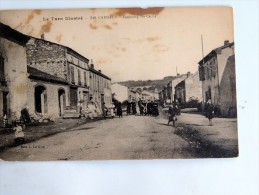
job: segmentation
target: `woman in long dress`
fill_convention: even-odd
[[[122,110],[121,103],[120,101],[117,105],[117,115],[120,117],[118,118],[122,117]]]
[[[210,126],[214,125],[212,124],[212,120],[214,112],[214,106],[212,105],[212,101],[210,100],[208,100],[206,107],[206,117],[208,118],[209,122],[209,126]]]

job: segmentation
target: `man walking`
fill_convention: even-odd
[[[169,115],[168,122],[168,126],[170,122],[173,121],[173,126],[175,126],[175,121],[177,120],[176,116],[178,112],[178,110],[175,104],[171,104],[168,111],[168,117]]]

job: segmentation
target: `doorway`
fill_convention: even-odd
[[[63,89],[59,89],[58,92],[59,107],[59,115],[62,116],[64,115],[65,107],[66,107],[66,103],[65,90]]]
[[[41,114],[47,113],[47,98],[46,89],[45,87],[40,85],[41,86],[36,86],[35,89],[35,111],[38,113],[43,113]]]

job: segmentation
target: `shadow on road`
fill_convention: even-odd
[[[195,124],[191,124],[187,123],[184,125],[193,126],[209,126],[207,125]]]
[[[198,130],[194,129],[190,126],[181,125],[183,126],[181,127],[178,126],[175,130],[174,133],[179,136],[185,140],[189,143],[190,147],[189,149],[187,148],[185,149],[194,152],[196,157],[199,158],[220,158],[233,157],[237,157],[238,155],[238,147],[224,147],[224,143],[231,142],[228,140],[221,139],[217,140],[218,145],[215,142],[208,139],[200,134]],[[206,134],[209,135],[211,134]]]

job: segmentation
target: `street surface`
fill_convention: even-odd
[[[215,125],[211,127],[207,126],[208,121],[205,117],[198,114],[183,113],[178,118],[176,127],[167,124],[167,118],[161,114],[157,117],[143,116],[136,116],[132,115],[121,118],[107,119],[81,125],[73,128],[68,131],[40,139],[40,140],[11,148],[1,153],[0,158],[4,160],[34,161],[57,160],[101,160],[130,159],[161,159],[184,158],[224,157],[232,157],[238,155],[237,142],[236,119],[215,119]]]

